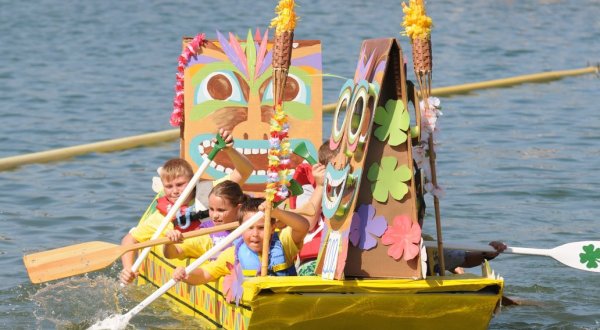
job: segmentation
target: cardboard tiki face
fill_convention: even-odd
[[[263,191],[266,180],[269,123],[273,115],[272,58],[272,44],[265,33],[262,39],[257,32],[256,41],[249,32],[246,41],[240,41],[230,33],[228,40],[218,32],[218,39],[210,41],[202,48],[197,56],[192,58],[185,70],[185,112],[184,130],[181,149],[184,157],[195,167],[201,164],[203,154],[208,154],[212,149],[210,142],[219,128],[232,131],[235,141],[234,146],[244,154],[252,163],[255,169],[244,188],[253,191]],[[304,41],[294,41],[290,68],[284,92],[284,110],[288,115],[291,150],[300,143],[305,142],[310,153],[316,158],[316,146],[320,146],[322,135],[322,119],[321,49],[319,41]],[[218,154],[205,173],[204,178],[217,179],[231,172],[234,168],[225,155]],[[295,168],[303,159],[293,154],[291,168]]]
[[[420,277],[419,244],[406,245],[406,253],[398,255],[398,245],[405,241],[404,236],[414,239],[417,231],[420,241],[420,228],[417,221],[412,175],[413,171],[409,123],[410,119],[407,109],[406,84],[401,52],[394,39],[376,39],[363,42],[354,79],[345,83],[342,87],[335,112],[330,140],[330,148],[339,152],[327,166],[322,206],[326,222],[326,232],[319,256],[317,271],[325,278],[341,279],[345,276],[370,277]]]

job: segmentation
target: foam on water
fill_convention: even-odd
[[[132,315],[128,314],[122,315],[118,314],[114,314],[103,320],[96,323],[87,329],[90,330],[122,330],[126,328]]]

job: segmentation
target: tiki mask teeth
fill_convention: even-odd
[[[330,219],[335,216],[336,218],[344,216],[348,210],[355,194],[358,181],[362,172],[359,168],[355,173],[349,173],[350,167],[348,164],[343,170],[337,170],[330,164],[328,164],[325,175],[325,188],[323,194],[323,213],[325,217]]]
[[[267,160],[269,144],[269,140],[254,140],[236,139],[234,143],[236,150],[248,158],[252,163],[255,168],[246,182],[251,184],[258,183],[263,183],[267,181]],[[209,154],[215,145],[212,141],[213,136],[209,134],[204,134],[196,137],[191,143],[194,149],[191,153],[193,159],[198,164],[202,164],[203,156]],[[207,172],[211,177],[218,179],[233,172],[234,166],[228,158],[228,157],[219,153],[209,164]],[[305,139],[291,139],[290,143],[292,148],[296,147],[299,143],[304,143],[310,155],[316,158],[316,150],[311,142]],[[291,168],[288,173],[291,178],[295,172],[295,167],[302,162],[303,158],[293,153],[290,154]]]

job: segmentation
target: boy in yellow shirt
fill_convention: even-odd
[[[168,161],[164,164],[160,174],[160,177],[167,203],[174,204],[184,190],[194,174],[192,167],[183,159],[176,158]],[[230,132],[220,128],[219,133],[226,142],[226,148],[223,150],[233,162],[235,170],[229,176],[229,180],[239,183],[245,182],[253,170],[253,166],[247,158],[233,148],[233,138]],[[149,240],[160,226],[164,218],[163,214],[157,210],[143,223],[137,226],[124,236],[120,245],[130,245]],[[136,255],[133,250],[122,255],[123,270],[120,274],[120,279],[121,283],[127,284],[132,282],[137,277],[138,273],[131,271]],[[193,205],[194,195],[193,191],[183,205],[187,206]],[[173,224],[170,222],[165,229],[166,231],[174,228]]]
[[[182,281],[194,285],[203,284],[217,279],[222,276],[230,274],[228,264],[233,265],[238,260],[245,275],[257,275],[260,271],[263,240],[265,234],[271,235],[268,275],[285,276],[296,275],[294,264],[295,257],[302,246],[304,238],[308,231],[309,223],[305,218],[295,213],[275,208],[271,211],[272,216],[283,222],[286,226],[281,232],[275,233],[273,225],[270,233],[264,233],[264,219],[260,220],[244,232],[241,238],[235,241],[233,246],[223,251],[215,261],[201,266],[189,274],[185,274],[185,268],[179,267],[173,272],[173,278],[177,281]],[[242,222],[246,221],[252,217],[256,212],[265,210],[266,204],[263,198],[250,198],[241,207],[240,214]]]

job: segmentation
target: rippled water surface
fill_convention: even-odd
[[[216,30],[246,35],[248,28],[266,27],[273,14],[274,1],[169,2],[165,1],[0,1],[0,158],[9,156],[170,129],[168,122],[181,37],[204,32],[213,38]],[[592,74],[541,84],[530,84],[443,98],[442,143],[438,148],[438,179],[447,192],[441,204],[445,240],[484,243],[498,238],[514,246],[551,248],[567,242],[600,239],[598,202],[600,198],[600,78]],[[138,219],[152,196],[150,185],[157,166],[179,153],[177,141],[156,146],[105,154],[91,154],[60,162],[29,165],[0,173],[0,328],[14,329],[51,328],[81,329],[112,313],[130,309],[152,292],[144,288],[117,289],[115,279],[120,265],[90,275],[41,285],[31,285],[21,260],[24,254],[81,242],[98,240],[116,243]],[[600,62],[600,0],[565,1],[498,1],[430,1],[428,12],[433,19],[434,87],[486,80],[538,72],[578,68]],[[494,269],[506,279],[506,295],[523,302],[523,306],[506,308],[492,320],[491,329],[600,329],[600,274],[573,270],[549,258],[505,255],[492,262]],[[329,1],[301,1],[296,38],[322,39],[324,72],[346,77],[352,76],[362,39],[399,36],[402,13],[399,1]],[[167,304],[157,302],[132,321],[132,329],[192,328],[206,325],[172,312]],[[324,77],[324,103],[335,102],[342,80]],[[426,228],[433,233],[433,215],[430,211]],[[325,117],[324,133],[328,136],[331,118]],[[410,44],[402,37],[401,45],[410,55]]]

